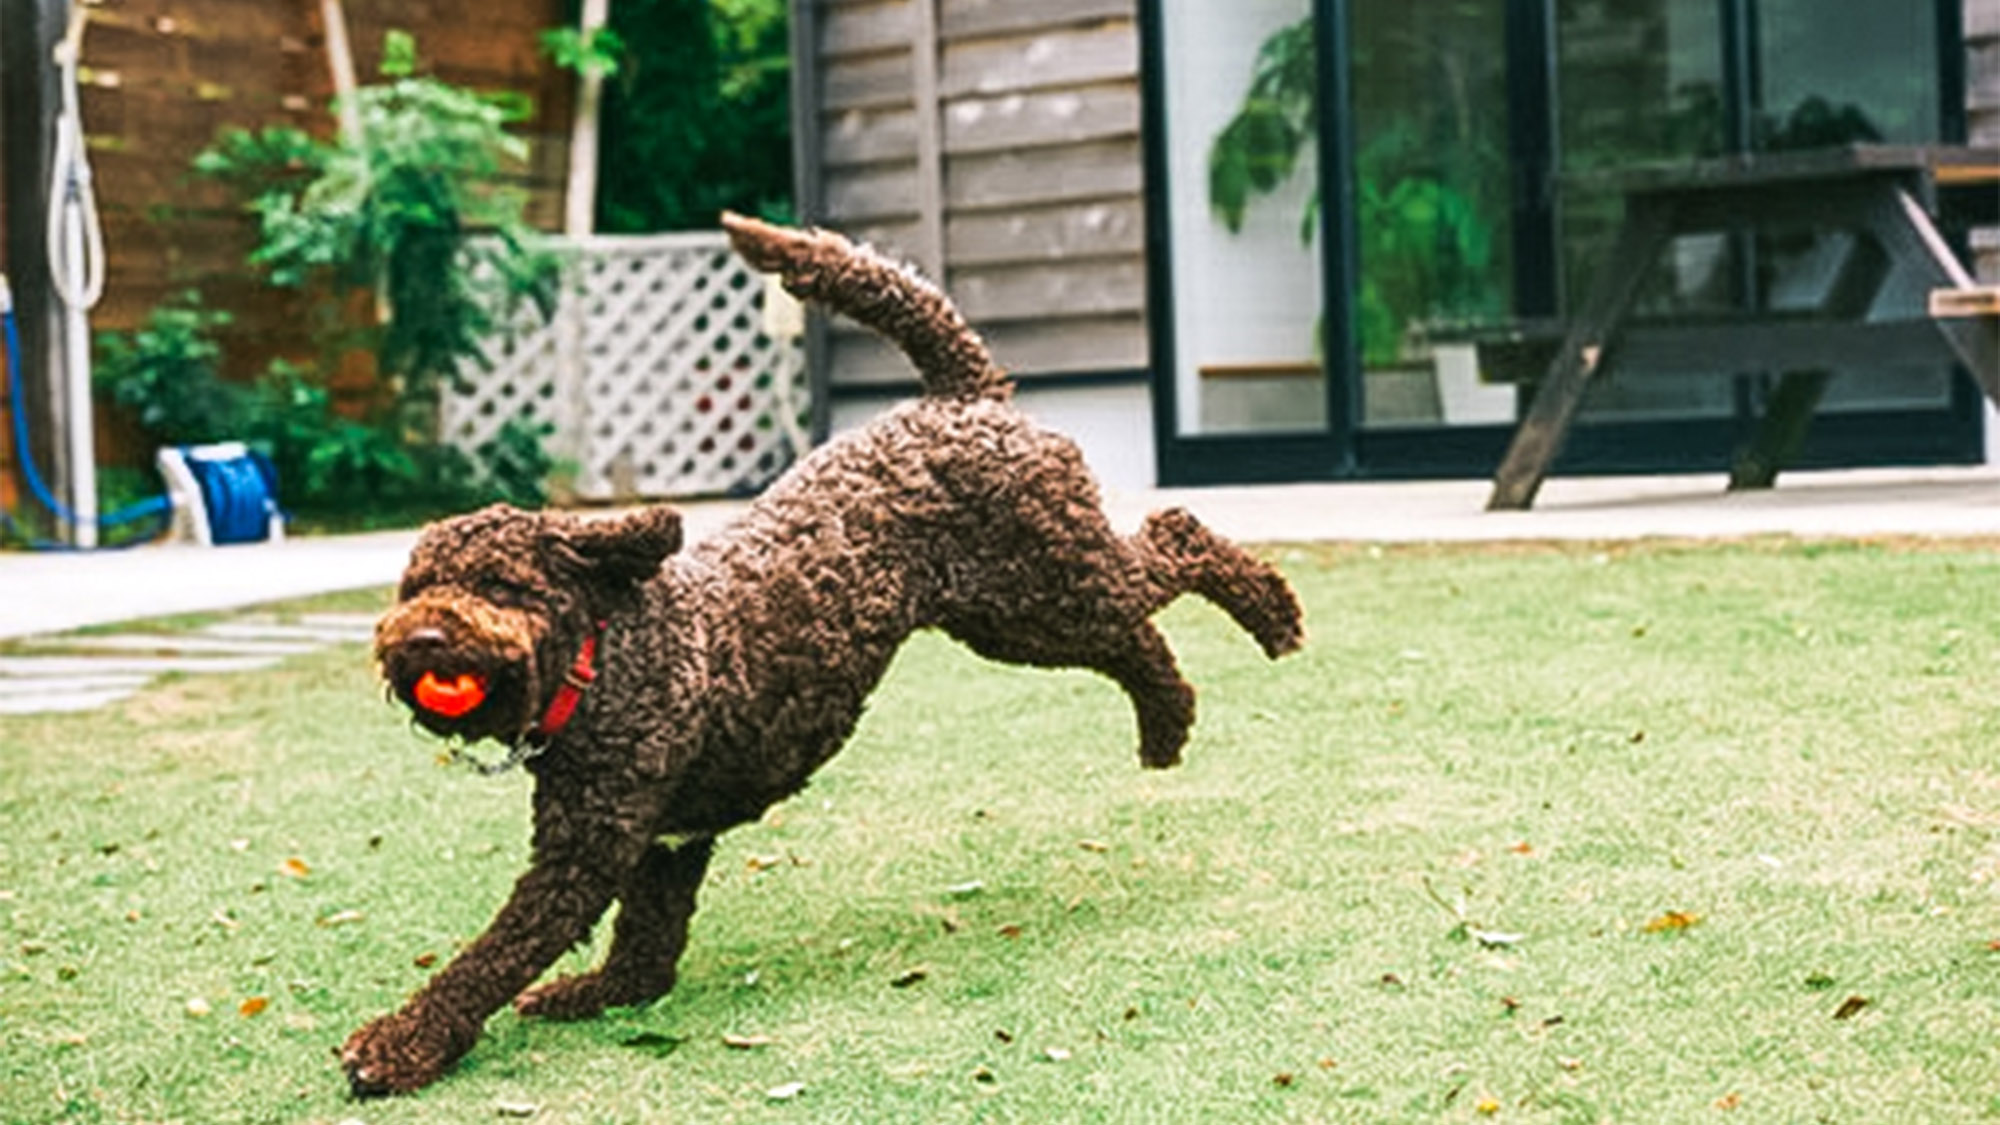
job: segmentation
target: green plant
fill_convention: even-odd
[[[261,242],[250,258],[281,285],[298,286],[316,280],[377,294],[381,309],[374,346],[380,373],[421,399],[464,363],[476,360],[481,345],[519,300],[535,300],[546,314],[553,303],[554,263],[524,219],[521,193],[495,184],[526,155],[525,143],[506,131],[520,108],[435,79],[413,76],[414,52],[407,35],[391,32],[385,47],[383,83],[358,89],[350,107],[360,122],[361,143],[321,143],[290,128],[228,133],[195,161],[197,171],[242,185],[252,193],[248,205],[259,221]]]
[[[1232,233],[1239,233],[1252,196],[1271,194],[1291,179],[1297,168],[1300,156],[1313,145],[1317,132],[1318,72],[1313,20],[1309,17],[1279,29],[1266,39],[1256,55],[1250,86],[1236,114],[1212,142],[1209,157],[1209,195],[1211,206]],[[1301,240],[1309,244],[1317,232],[1319,192],[1316,186],[1310,196],[1300,227]]]
[[[1361,285],[1359,325],[1363,361],[1372,366],[1394,364],[1402,356],[1404,338],[1412,324],[1440,322],[1464,324],[1499,312],[1489,280],[1494,250],[1492,228],[1472,199],[1435,175],[1399,175],[1395,169],[1407,166],[1420,142],[1414,129],[1404,125],[1379,132],[1357,157],[1358,211],[1356,227],[1362,261],[1368,265]]]
[[[1415,121],[1400,118],[1372,131],[1356,155],[1358,253],[1363,266],[1358,297],[1357,330],[1363,362],[1373,367],[1401,360],[1406,336],[1412,325],[1477,319],[1499,312],[1490,282],[1495,226],[1479,202],[1458,188],[1459,177],[1441,173],[1424,157],[1424,140]],[[1313,19],[1308,17],[1275,30],[1259,47],[1248,89],[1235,115],[1210,144],[1208,198],[1216,216],[1232,234],[1240,232],[1247,210],[1256,197],[1271,195],[1292,180],[1315,144],[1318,128],[1319,71]],[[1322,192],[1315,181],[1298,225],[1301,242],[1310,245],[1318,232]]]
[[[223,352],[213,333],[231,323],[228,312],[204,308],[199,292],[190,290],[151,311],[142,327],[130,333],[106,332],[96,337],[97,362],[92,376],[99,392],[127,411],[141,428],[162,444],[193,444],[235,436],[243,421],[244,396],[238,386],[225,382],[218,371]]]
[[[615,77],[606,86],[603,119],[597,225],[611,232],[713,229],[720,210],[731,209],[783,222],[792,216],[788,14],[784,0],[618,0],[610,16],[623,50]]]
[[[538,506],[544,499],[548,481],[562,466],[547,450],[547,439],[555,433],[554,425],[513,418],[504,422],[494,437],[478,446],[476,451],[482,485],[495,499],[521,506]]]
[[[594,28],[587,36],[578,28],[564,27],[544,31],[540,38],[543,51],[556,65],[590,77],[608,77],[616,74],[620,68],[620,60],[625,48],[622,37],[611,27]]]
[[[437,441],[433,424],[438,396],[466,365],[484,363],[481,348],[525,300],[547,315],[553,305],[557,263],[525,221],[521,193],[496,185],[525,155],[525,144],[506,129],[524,114],[519,104],[416,75],[415,47],[406,34],[391,32],[384,43],[383,82],[358,89],[348,107],[359,121],[360,142],[318,140],[295,129],[229,130],[196,159],[196,171],[236,186],[258,223],[260,239],[250,259],[277,284],[361,296],[361,301],[320,301],[321,309],[372,311],[361,317],[330,315],[318,326],[320,345],[330,357],[360,345],[373,353],[385,393],[360,409],[337,409],[322,380],[295,364],[276,364],[256,387],[246,426],[268,446],[282,479],[311,507],[327,511],[388,505],[419,511],[499,498],[533,504],[546,498],[535,472],[549,467],[547,455],[530,449],[542,432],[519,425],[472,458]]]

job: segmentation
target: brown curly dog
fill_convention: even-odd
[[[361,1096],[414,1090],[436,1079],[472,1047],[486,1018],[511,1001],[521,1014],[569,1020],[654,1000],[671,989],[715,836],[792,794],[843,744],[898,647],[915,629],[939,628],[990,659],[1097,670],[1125,689],[1136,710],[1141,764],[1175,765],[1194,717],[1194,697],[1150,615],[1190,591],[1218,604],[1274,658],[1302,643],[1300,606],[1281,575],[1177,509],[1153,514],[1131,538],[1108,527],[1095,483],[1071,441],[1035,425],[1009,404],[1010,382],[944,295],[909,270],[830,232],[797,232],[726,216],[737,251],[798,294],[856,318],[906,349],[924,378],[924,396],[809,454],[726,531],[682,554],[679,517],[666,507],[596,520],[494,507],[428,527],[414,550],[394,607],[379,624],[375,651],[389,688],[431,732],[533,751],[534,862],[489,928],[399,1010],[356,1030],[341,1052],[350,1087]],[[533,986],[558,956],[580,943],[615,900],[619,904],[610,951],[597,970]]]

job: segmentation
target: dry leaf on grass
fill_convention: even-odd
[[[261,996],[253,996],[245,999],[239,1005],[239,1014],[245,1018],[253,1017],[264,1011],[269,1005],[269,998]]]
[[[764,1035],[756,1035],[748,1036],[725,1034],[722,1038],[724,1045],[730,1048],[738,1050],[752,1050],[769,1046],[776,1041],[771,1037]]]
[[[1699,924],[1703,917],[1697,913],[1678,911],[1668,911],[1648,921],[1642,928],[1642,932],[1650,934],[1657,933],[1682,931]]]
[[[1832,1018],[1836,1020],[1846,1020],[1852,1018],[1870,1005],[1871,1000],[1859,995],[1850,995],[1834,1012]]]
[[[794,1081],[766,1090],[766,1097],[773,1101],[787,1101],[796,1098],[805,1091],[805,1085],[801,1082]]]
[[[305,861],[298,857],[294,856],[286,859],[280,864],[278,870],[281,875],[292,878],[304,878],[310,874],[311,868]]]

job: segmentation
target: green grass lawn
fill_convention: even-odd
[[[412,1098],[352,1104],[331,1053],[353,1027],[394,1005],[484,924],[527,859],[526,778],[452,770],[383,698],[358,647],[294,659],[273,673],[171,681],[92,716],[0,720],[0,1121],[466,1122],[526,1114],[541,1122],[1599,1121],[1944,1122],[2000,1119],[2000,556],[1990,547],[1752,545],[1719,547],[1275,550],[1308,605],[1308,649],[1272,666],[1210,606],[1184,602],[1163,617],[1203,707],[1185,767],[1161,774],[1137,769],[1129,707],[1107,681],[988,665],[934,636],[907,648],[851,745],[805,794],[722,841],[677,992],[655,1007],[565,1026],[501,1017],[452,1077]]]

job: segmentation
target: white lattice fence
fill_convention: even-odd
[[[555,425],[551,449],[577,465],[576,493],[585,500],[616,500],[744,493],[763,487],[793,457],[807,400],[802,349],[796,339],[775,339],[763,330],[763,279],[734,256],[721,233],[693,234],[587,239],[571,248],[557,315],[545,325],[528,310],[515,330],[489,348],[487,370],[468,373],[441,406],[441,426],[447,440],[470,450],[493,438],[510,418]]]

